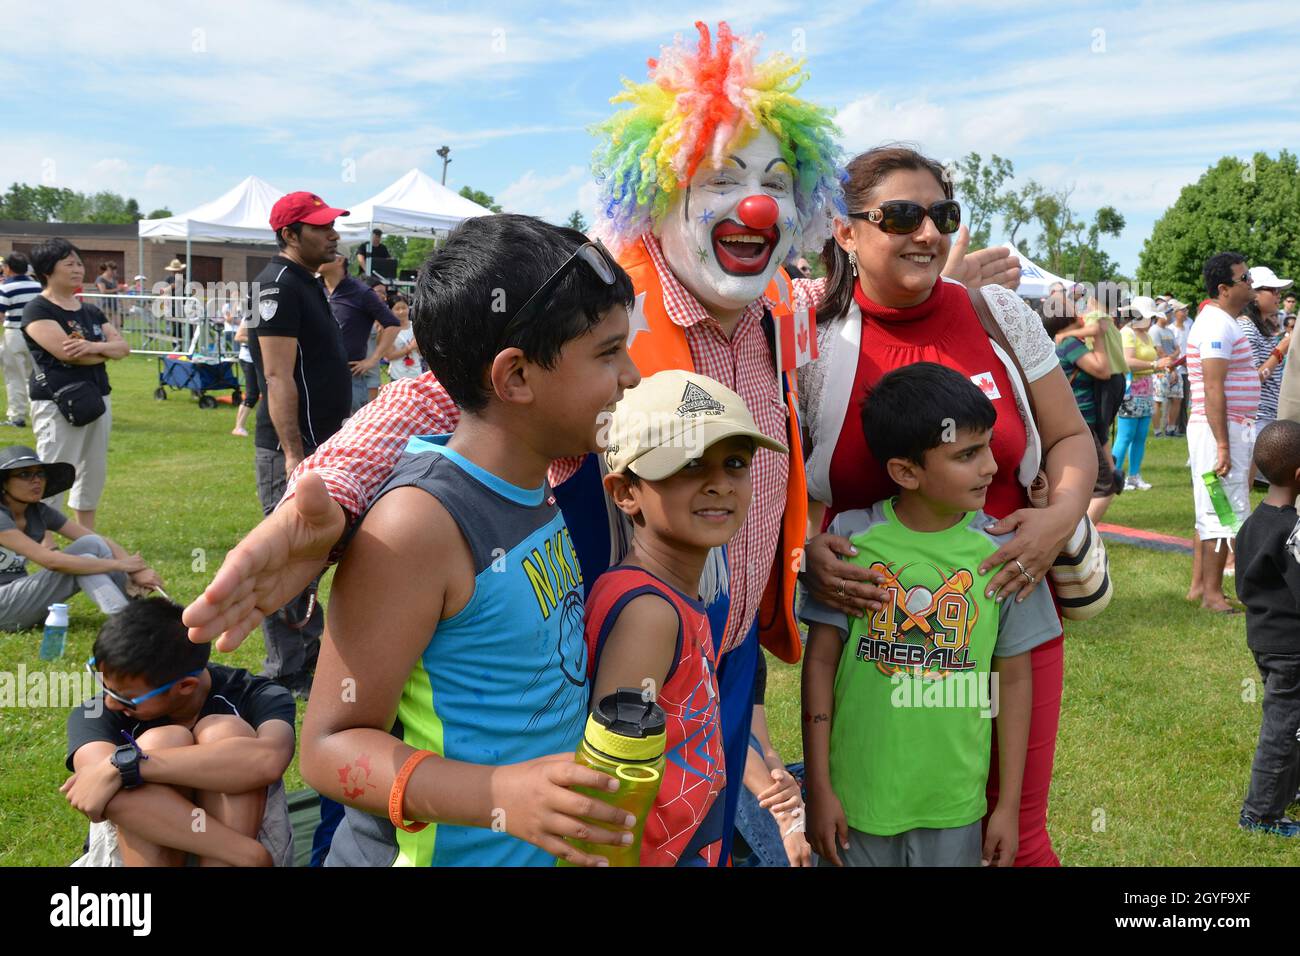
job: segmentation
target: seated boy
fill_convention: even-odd
[[[1286,837],[1300,837],[1300,823],[1284,815],[1285,808],[1294,801],[1300,779],[1300,743],[1296,742],[1300,724],[1300,565],[1286,543],[1297,523],[1296,499],[1300,492],[1300,423],[1278,419],[1259,432],[1254,451],[1255,465],[1269,481],[1269,493],[1242,525],[1236,540],[1236,594],[1246,607],[1246,638],[1264,683],[1261,727],[1248,790],[1239,821],[1240,828]]]
[[[589,707],[581,573],[569,533],[546,480],[551,461],[597,451],[600,419],[640,378],[626,350],[632,283],[607,253],[580,233],[525,216],[499,215],[468,220],[427,260],[420,273],[412,313],[418,348],[463,414],[453,435],[414,440],[360,524],[333,581],[315,688],[304,722],[302,774],[320,793],[348,805],[326,865],[554,865],[556,855],[583,866],[609,863],[564,842],[568,836],[603,844],[630,844],[630,815],[569,788],[579,786],[617,790],[617,781],[573,762]]]
[[[209,646],[189,642],[179,606],[159,597],[135,601],[106,621],[96,639],[89,666],[105,690],[72,710],[67,725],[69,778],[60,788],[70,803],[92,821],[88,852],[78,865],[181,866],[193,855],[201,866],[292,866],[292,838],[282,776],[293,757],[295,708],[292,694],[274,682],[243,670],[208,663]]]
[[[808,599],[800,615],[811,624],[803,672],[804,741],[810,841],[825,865],[880,866],[1012,866],[1017,851],[1019,805],[1027,742],[1032,678],[1028,651],[1060,633],[1050,594],[1041,581],[1023,600],[998,604],[985,595],[996,568],[980,576],[978,566],[1010,536],[993,537],[985,529],[994,521],[981,510],[997,467],[990,446],[996,410],[976,385],[955,371],[933,363],[917,363],[884,375],[864,403],[862,418],[867,444],[900,489],[897,498],[836,516],[830,531],[848,537],[858,551],[849,561],[883,573],[889,600],[881,610],[853,619]],[[998,717],[999,797],[981,841],[991,746],[990,716]]]
[[[631,547],[624,559],[597,579],[587,600],[586,636],[593,703],[625,686],[652,695],[666,715],[666,768],[644,831],[640,861],[647,866],[717,866],[723,840],[723,801],[718,799],[726,782],[719,716],[715,648],[700,584],[713,550],[725,546],[744,523],[752,496],[750,465],[755,454],[787,453],[785,445],[761,433],[741,398],[722,384],[699,374],[673,370],[658,372],[627,393],[614,412],[605,460],[608,470],[603,483],[613,501],[632,525]]]

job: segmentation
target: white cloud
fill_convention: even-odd
[[[589,178],[589,171],[581,165],[571,165],[563,173],[539,176],[534,170],[530,169],[500,192],[495,198],[505,211],[539,216],[550,221],[564,221],[575,207],[573,186]],[[586,211],[578,206],[581,211],[590,218]]]

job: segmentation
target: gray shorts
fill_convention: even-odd
[[[293,833],[283,779],[268,787],[267,800],[257,838],[271,855],[275,867],[290,867],[294,865],[293,846]],[[70,865],[76,867],[124,867],[119,847],[117,826],[108,820],[90,824],[87,852]]]
[[[846,866],[863,867],[977,867],[981,865],[982,851],[982,823],[978,821],[962,827],[937,829],[919,828],[890,836],[877,836],[850,828],[848,832],[849,848],[837,850],[841,860]],[[819,866],[834,866],[824,858],[819,860]]]

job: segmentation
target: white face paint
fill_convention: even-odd
[[[727,155],[720,168],[700,166],[687,189],[680,193],[670,206],[659,234],[666,260],[680,283],[707,307],[731,310],[743,308],[761,295],[792,246],[797,228],[797,212],[793,191],[793,171],[781,157],[777,138],[764,128],[745,147]]]

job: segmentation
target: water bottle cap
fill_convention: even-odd
[[[600,752],[617,759],[648,761],[657,759],[664,753],[666,736],[665,731],[666,718],[662,709],[656,703],[644,699],[640,690],[621,687],[616,693],[602,698],[589,716],[584,735],[587,743]]]

